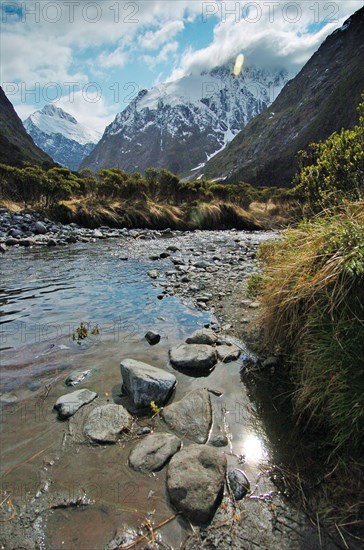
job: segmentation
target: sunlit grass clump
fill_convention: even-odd
[[[359,202],[331,212],[327,212],[309,221],[303,222],[295,229],[287,230],[282,239],[263,246],[260,251],[260,258],[264,266],[265,284],[261,297],[264,307],[263,325],[266,343],[270,349],[274,349],[286,358],[290,377],[294,390],[292,398],[297,420],[322,431],[322,444],[327,446],[328,456],[346,454],[360,458],[364,441],[364,203]]]

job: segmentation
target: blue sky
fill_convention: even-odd
[[[284,2],[269,0],[250,2],[229,2],[198,0],[145,0],[139,1],[99,0],[94,2],[86,0],[65,1],[1,0],[2,16],[1,55],[1,84],[22,119],[51,101],[72,114],[84,124],[102,131],[141,89],[150,87],[157,83],[178,78],[190,73],[207,70],[233,59],[238,53],[244,52],[247,63],[287,69],[295,75],[326,37],[352,13],[363,6],[363,0],[311,1]]]

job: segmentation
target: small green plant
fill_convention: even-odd
[[[81,341],[85,339],[89,336],[98,336],[100,332],[99,329],[98,325],[96,325],[92,328],[90,329],[88,323],[81,322],[79,326],[74,330],[73,335],[73,340],[78,342],[76,343],[81,344]]]
[[[153,415],[158,415],[162,409],[153,401],[150,402],[150,407],[153,413]]]
[[[259,295],[262,291],[265,285],[266,281],[266,277],[262,274],[254,274],[249,277],[249,278],[247,282],[247,286],[246,293],[248,298],[252,299],[258,297]]]

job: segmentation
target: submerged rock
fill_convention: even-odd
[[[150,345],[155,345],[160,342],[161,337],[160,335],[152,331],[148,331],[145,335],[145,339],[147,340]]]
[[[61,396],[55,403],[54,408],[58,413],[59,419],[65,419],[75,414],[82,406],[91,402],[97,397],[97,393],[91,391],[87,389],[81,389],[65,395]]]
[[[222,497],[227,463],[225,455],[216,449],[205,445],[192,445],[173,456],[168,467],[167,476],[167,487],[171,503],[180,511],[184,513],[193,524],[203,524],[211,520]]]
[[[204,388],[191,391],[180,400],[173,403],[162,410],[161,415],[164,420],[169,427],[183,437],[185,436],[197,443],[205,443],[208,438],[212,423],[212,410],[210,397],[208,389]]]
[[[235,500],[240,500],[245,497],[250,490],[250,484],[248,479],[243,471],[239,469],[231,469],[228,473],[228,482],[231,490],[234,496]]]
[[[123,406],[114,404],[106,404],[96,408],[89,413],[84,425],[84,434],[89,438],[97,442],[110,443],[115,443],[121,433],[130,429],[132,422],[132,417]]]
[[[176,383],[176,379],[174,375],[163,370],[133,359],[126,358],[121,362],[120,367],[123,380],[123,387],[131,397],[134,403],[137,408],[145,408],[150,406],[152,400],[158,405],[164,405],[172,391]]]
[[[212,345],[216,343],[218,338],[215,332],[210,329],[199,329],[201,330],[196,330],[191,336],[186,339],[186,343],[189,344],[203,344]]]
[[[181,369],[210,370],[216,364],[217,360],[216,352],[214,348],[208,345],[200,344],[181,344],[172,348],[169,353],[171,364],[175,367]]]
[[[75,386],[79,384],[84,381],[85,378],[88,377],[91,372],[91,369],[87,369],[85,370],[77,370],[72,372],[66,379],[65,384],[68,386]]]
[[[222,434],[217,434],[210,437],[209,444],[215,447],[223,447],[228,445],[229,441],[226,435]]]
[[[155,433],[138,442],[131,452],[129,458],[129,465],[135,470],[142,472],[151,472],[161,470],[163,467],[169,460],[180,448],[182,443],[180,439],[172,434],[164,433]]]

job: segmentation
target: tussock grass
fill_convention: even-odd
[[[134,200],[116,201],[93,199],[86,200],[74,199],[69,201],[63,201],[61,205],[53,209],[53,216],[65,223],[75,222],[88,227],[96,227],[103,224],[113,227],[119,227],[138,228],[142,227],[160,229],[168,228],[185,230],[192,229],[220,229],[233,228],[250,230],[261,229],[261,225],[255,221],[254,217],[239,206],[225,202],[205,203],[190,205],[186,204],[179,206],[167,203],[158,203],[149,199],[141,200]]]
[[[266,282],[262,298],[265,310],[263,323],[267,345],[276,348],[289,357],[292,365],[292,374],[296,388],[294,399],[297,413],[308,421],[318,422],[328,428],[330,433],[330,442],[334,451],[348,445],[355,449],[364,443],[364,262],[364,202],[342,208],[335,214],[327,213],[307,222],[302,222],[297,229],[287,230],[282,240],[261,248],[259,256],[265,267]]]
[[[336,474],[329,483],[325,483],[319,499],[319,506],[322,513],[341,525],[363,526],[364,500],[361,495],[363,489],[364,423],[364,202],[357,202],[323,213],[309,221],[304,221],[295,229],[287,229],[281,239],[264,245],[260,249],[259,256],[264,269],[264,289],[259,297],[264,308],[261,320],[263,327],[266,348],[280,354],[284,359],[284,368],[292,390],[290,397],[296,422],[305,440],[312,434],[314,439],[305,447],[308,453],[311,446],[320,448],[320,466],[329,470],[335,467]]]
[[[250,230],[261,229],[262,227],[252,214],[235,204],[222,202],[216,202],[212,203],[201,203],[191,209],[188,216],[188,219],[192,227],[207,229],[224,229],[235,228],[245,230]]]
[[[281,202],[271,199],[265,202],[254,201],[250,203],[248,210],[251,215],[263,226],[267,229],[284,228],[297,221],[302,219],[302,208],[297,201],[289,200],[291,201]]]

